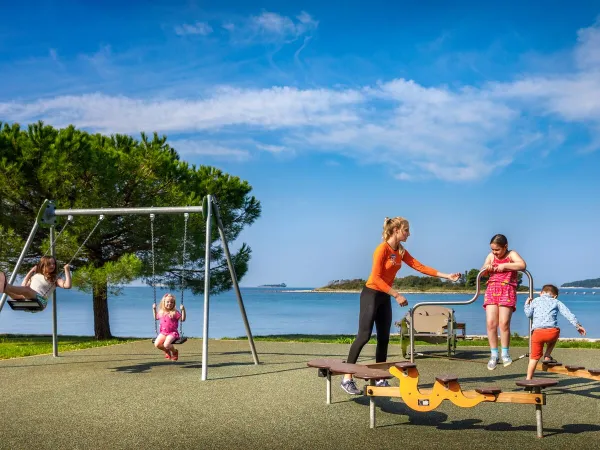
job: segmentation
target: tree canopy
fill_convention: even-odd
[[[169,206],[200,206],[205,195],[210,194],[217,198],[227,240],[233,242],[245,227],[251,224],[260,216],[261,208],[248,182],[209,166],[195,166],[181,160],[176,150],[169,145],[165,136],[142,134],[139,139],[119,134],[109,136],[89,133],[71,126],[59,129],[37,122],[24,129],[18,124],[0,124],[0,205],[0,234],[11,237],[0,248],[3,263],[12,268],[31,229],[38,211],[45,199],[53,199],[58,209],[156,207]],[[140,276],[148,281],[151,274],[151,257],[150,220],[147,215],[106,216],[73,262],[75,286],[93,293],[96,339],[111,338],[108,316],[107,294],[118,293],[118,286]],[[184,220],[182,215],[156,215],[154,224],[157,283],[175,286],[180,285]],[[188,226],[186,285],[196,293],[202,292],[204,283],[205,222],[200,214],[190,214]],[[98,217],[77,216],[56,241],[58,266],[70,260],[97,222]],[[232,285],[222,248],[214,244],[211,248],[211,294],[229,290]],[[48,233],[41,231],[36,235],[22,271],[28,270],[48,249]],[[231,256],[239,280],[247,272],[251,249],[243,243]],[[219,237],[216,227],[211,230],[211,239],[216,242]],[[6,245],[19,247],[10,251]]]

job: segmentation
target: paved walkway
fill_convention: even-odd
[[[334,379],[333,404],[325,405],[325,382],[305,362],[318,357],[345,358],[349,345],[256,342],[261,365],[254,366],[247,341],[209,341],[208,381],[201,382],[202,340],[191,339],[181,347],[180,360],[176,363],[165,360],[149,341],[63,353],[60,357],[42,356],[0,361],[0,448],[5,449],[131,449],[239,449],[321,449],[458,448],[598,448],[600,440],[600,383],[552,374],[540,375],[561,380],[559,385],[548,390],[547,405],[544,409],[545,439],[536,439],[533,405],[482,404],[474,408],[462,409],[446,402],[437,410],[427,413],[413,412],[397,399],[378,398],[377,429],[369,429],[368,399],[348,396],[338,387],[339,377]],[[518,390],[513,381],[523,378],[526,360],[516,361],[512,366],[489,372],[486,367],[487,350],[482,348],[460,349],[469,353],[470,361],[449,361],[444,358],[423,358],[417,360],[423,387],[430,387],[436,374],[456,373],[463,388],[495,383],[506,390]],[[600,368],[600,350],[557,349],[554,356],[562,362]],[[372,357],[375,348],[369,344],[363,352],[364,358]],[[400,360],[397,348],[391,347],[390,360]],[[515,356],[523,349],[514,349]]]

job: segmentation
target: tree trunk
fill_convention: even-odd
[[[105,282],[104,284],[98,284],[94,285],[93,292],[94,327],[95,337],[98,340],[106,340],[112,338],[110,328],[108,307],[107,294],[107,286]]]

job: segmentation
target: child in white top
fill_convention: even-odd
[[[58,278],[56,262],[56,258],[49,256],[43,256],[38,264],[29,271],[23,280],[21,286],[15,286],[7,283],[7,278],[5,273],[0,271],[0,294],[5,293],[13,299],[18,300],[38,300],[45,308],[47,304],[49,296],[54,290],[56,286],[66,289],[72,288],[70,268],[68,264],[64,266],[64,272],[65,278]]]

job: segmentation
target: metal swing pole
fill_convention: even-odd
[[[58,348],[57,325],[57,312],[56,289],[54,289],[52,293],[52,318],[53,340],[53,357],[58,357]],[[56,262],[55,241],[55,228],[53,224],[50,229],[50,254]]]
[[[227,241],[224,232],[224,228],[221,219],[218,205],[215,201],[214,206],[214,212],[216,220],[228,266],[237,298],[238,305],[240,309],[246,332],[249,342],[255,366],[259,364],[259,362],[252,334],[246,313],[241,294],[234,266],[233,265],[230,254]]]
[[[48,201],[45,201],[38,213],[38,215],[26,242],[23,248],[15,266],[7,283],[9,284],[13,284],[16,278],[19,269],[26,255],[28,250],[32,243],[37,231],[39,227],[39,221],[42,214],[45,211]],[[0,313],[7,299],[7,294],[4,292],[0,298]]]
[[[205,199],[206,207],[203,206],[203,212],[206,218],[206,232],[205,255],[204,294],[204,309],[203,338],[202,365],[202,371],[201,380],[204,381],[207,379],[208,355],[208,334],[209,302],[210,280],[210,263],[211,259],[210,255],[211,243],[212,196],[208,194]]]

